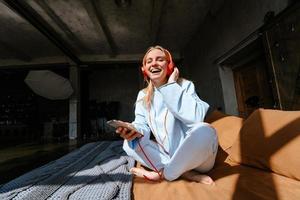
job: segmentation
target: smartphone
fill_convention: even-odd
[[[143,134],[137,131],[134,127],[134,126],[122,121],[118,120],[111,120],[107,121],[107,124],[115,128],[121,127],[126,128],[129,130],[133,130],[138,133],[142,136]]]

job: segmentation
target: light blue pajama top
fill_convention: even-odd
[[[187,131],[199,122],[203,122],[204,118],[209,107],[209,105],[198,97],[195,91],[194,84],[190,81],[183,79],[179,83],[175,82],[166,84],[158,88],[154,89],[153,97],[150,112],[146,107],[143,101],[143,97],[145,96],[145,92],[142,89],[138,94],[135,110],[135,119],[132,123],[139,132],[143,133],[144,137],[139,139],[137,138],[129,142],[127,140],[129,147],[134,149],[137,145],[137,139],[142,143],[143,140],[149,141],[151,132],[153,133],[158,143],[160,143],[168,153],[171,158],[172,156],[185,137]]]

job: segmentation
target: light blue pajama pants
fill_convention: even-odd
[[[163,169],[164,176],[167,180],[171,181],[176,179],[185,172],[193,169],[202,173],[209,171],[214,165],[218,147],[218,142],[217,135],[214,128],[213,128],[207,123],[202,122],[195,125],[195,126],[188,130],[184,139],[180,146],[179,145],[174,154],[170,157],[169,155],[162,152],[157,143],[149,139],[144,140],[140,143],[144,151],[155,167],[159,170]],[[155,170],[149,162],[139,147],[139,146],[133,149],[128,146],[128,142],[125,141],[123,147],[123,148],[128,155],[132,157],[143,165],[153,170]]]

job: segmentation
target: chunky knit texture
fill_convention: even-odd
[[[0,187],[0,200],[13,199],[26,199],[31,200],[54,199],[56,200],[73,199],[131,199],[132,176],[128,170],[134,166],[134,160],[126,155],[122,148],[122,141],[89,143],[57,160],[51,162],[43,166],[25,174],[5,184]]]

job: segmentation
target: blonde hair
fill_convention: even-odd
[[[147,84],[146,88],[143,89],[143,90],[146,94],[143,99],[143,102],[147,109],[150,110],[152,99],[153,98],[154,86],[151,80],[144,74],[144,79]],[[144,68],[146,64],[146,59],[149,52],[155,49],[159,49],[160,50],[165,54],[167,62],[170,63],[172,58],[170,52],[166,49],[158,45],[148,48],[145,54],[142,61],[143,66],[142,67]]]

